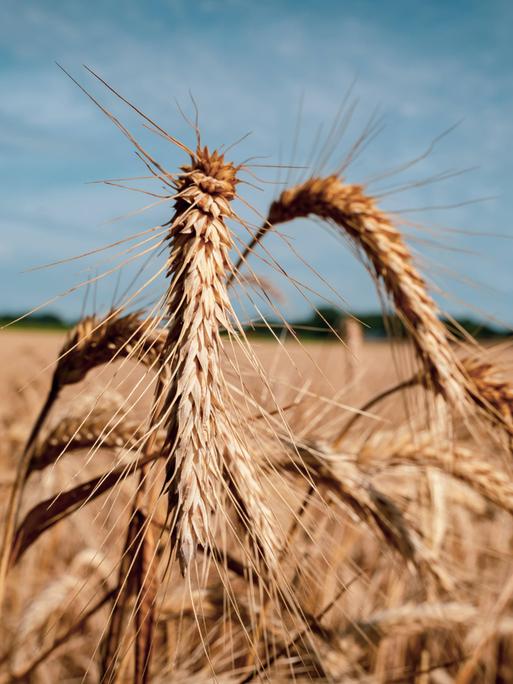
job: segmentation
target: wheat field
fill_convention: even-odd
[[[395,217],[384,212],[366,186],[353,184],[337,173],[315,173],[282,189],[255,227],[239,216],[236,202],[244,200],[241,179],[251,166],[203,146],[197,125],[195,147],[179,141],[136,109],[147,125],[184,154],[184,166],[167,171],[104,106],[93,100],[126,136],[160,189],[167,214],[152,237],[136,236],[130,249],[141,257],[154,248],[165,254],[165,263],[146,283],[158,283],[161,293],[147,306],[134,305],[135,293],[110,309],[84,317],[67,335],[1,331],[3,397],[0,483],[3,503],[0,578],[1,625],[0,682],[238,682],[480,682],[513,681],[512,479],[513,391],[509,343],[484,347],[473,338],[452,336]],[[253,268],[268,233],[285,223],[308,216],[327,223],[365,264],[380,296],[401,321],[409,340],[365,341],[349,325],[338,340],[314,344],[294,339],[294,333],[261,341],[239,319],[233,289],[256,290],[274,305],[273,292]],[[247,230],[247,240],[240,245],[233,223]],[[134,107],[100,79],[113,96]]]

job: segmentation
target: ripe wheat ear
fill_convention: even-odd
[[[446,329],[440,320],[438,307],[430,296],[425,282],[415,265],[411,254],[400,232],[386,214],[378,208],[372,197],[365,193],[363,186],[346,184],[335,174],[324,177],[314,177],[299,185],[284,190],[271,206],[266,220],[245,249],[235,267],[236,273],[254,248],[274,226],[302,217],[315,216],[330,222],[350,238],[367,262],[373,277],[382,285],[414,342],[415,348],[435,390],[456,406],[464,408],[470,401],[468,380],[450,346]]]
[[[249,453],[234,426],[234,417],[230,415],[227,385],[221,368],[222,328],[233,336],[241,329],[227,293],[228,277],[233,270],[228,254],[234,241],[225,220],[233,215],[230,204],[235,197],[237,180],[235,166],[218,153],[200,148],[176,180],[177,198],[168,238],[170,251],[168,262],[169,283],[166,306],[170,321],[167,337],[161,356],[161,366],[170,380],[164,379],[159,385],[157,401],[161,406],[159,415],[168,432],[163,452],[167,460],[167,484],[170,510],[176,513],[176,540],[182,571],[186,571],[199,546],[209,545],[212,533],[212,514],[231,490],[234,494],[242,523],[259,547],[269,566],[274,558],[277,543],[269,511]]]

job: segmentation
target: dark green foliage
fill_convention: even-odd
[[[403,324],[395,314],[389,314],[385,316],[380,312],[372,313],[361,313],[353,312],[347,315],[335,307],[320,307],[307,318],[295,321],[289,321],[287,332],[285,323],[277,321],[269,321],[269,326],[272,330],[263,325],[253,328],[248,328],[247,332],[252,336],[273,339],[273,334],[279,337],[285,334],[289,337],[296,336],[302,339],[324,340],[329,339],[336,339],[336,335],[342,336],[344,318],[351,315],[362,323],[365,337],[371,339],[382,339],[388,337],[399,339],[406,338],[407,334]],[[444,323],[453,336],[462,339],[464,335],[463,330],[480,339],[487,339],[507,336],[511,333],[507,329],[492,326],[470,318],[461,318],[454,321],[443,319]]]
[[[70,324],[62,319],[59,315],[50,313],[41,313],[27,316],[21,320],[11,325],[12,328],[21,329],[36,329],[63,330],[69,328]],[[7,326],[24,314],[6,314],[0,315],[0,327]]]

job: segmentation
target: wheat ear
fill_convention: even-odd
[[[399,607],[377,612],[366,619],[355,623],[342,633],[341,637],[350,635],[363,643],[377,644],[381,639],[401,635],[409,636],[431,630],[453,630],[460,627],[464,628],[480,617],[478,609],[471,605],[453,602],[445,603],[430,603],[408,604]]]
[[[490,362],[482,361],[474,357],[468,357],[462,360],[463,366],[474,388],[473,395],[475,401],[493,423],[501,424],[508,429],[510,434],[513,429],[513,388],[510,382],[503,377],[499,368]]]
[[[296,447],[294,451],[299,457],[296,461],[293,455],[282,466],[284,470],[297,474],[303,473],[319,487],[327,490],[348,509],[369,526],[388,545],[400,554],[406,562],[413,564],[421,575],[430,574],[441,588],[449,591],[452,587],[451,579],[424,545],[418,533],[407,520],[393,500],[375,487],[355,464],[341,458],[339,454],[328,452],[322,444],[315,447]]]
[[[259,230],[246,248],[235,268],[239,268],[253,249],[274,226],[302,217],[316,216],[332,223],[350,238],[368,262],[373,275],[384,287],[414,342],[417,353],[428,373],[435,390],[458,407],[464,406],[467,400],[467,378],[461,370],[450,346],[445,328],[439,318],[439,310],[428,292],[426,284],[415,265],[411,254],[400,232],[393,224],[389,216],[379,209],[371,196],[365,193],[363,186],[343,183],[336,174],[325,177],[314,177],[299,185],[285,190],[271,205],[266,222]]]
[[[364,467],[375,466],[413,465],[420,467],[430,466],[436,468],[465,483],[490,502],[503,509],[513,515],[513,485],[507,473],[467,448],[451,445],[446,449],[437,445],[412,442],[405,440],[393,440],[390,444],[382,443],[365,448],[358,456],[358,463]]]
[[[29,448],[36,439],[44,421],[64,386],[81,382],[92,369],[118,358],[132,357],[150,367],[154,366],[159,358],[164,338],[161,330],[157,329],[152,319],[141,319],[137,312],[120,316],[118,312],[111,312],[103,318],[88,316],[80,320],[68,334],[64,344],[60,349],[49,392],[38,417],[33,425],[25,450]]]
[[[102,411],[93,411],[85,419],[81,417],[67,417],[62,420],[53,428],[45,439],[35,445],[27,476],[36,471],[42,470],[56,462],[62,454],[79,449],[103,448],[108,449],[131,449],[141,443],[144,437],[144,432],[138,420],[118,420],[114,426],[109,425],[113,419]]]
[[[235,433],[233,420],[229,414],[227,388],[221,369],[222,328],[233,336],[239,326],[227,293],[227,276],[233,270],[228,255],[234,241],[225,220],[233,215],[230,205],[235,196],[237,180],[235,167],[216,152],[198,148],[197,153],[176,179],[177,195],[174,215],[168,237],[170,248],[168,271],[169,284],[166,305],[170,320],[167,339],[163,353],[162,367],[169,373],[163,410],[167,433],[165,453],[168,460],[167,479],[170,507],[176,514],[176,540],[181,567],[184,573],[195,553],[198,544],[207,545],[212,528],[212,511],[218,507],[226,484],[223,480],[226,466],[240,491],[252,494],[245,500],[252,523],[261,528],[254,531],[268,549],[273,547],[272,527],[269,523],[263,495],[250,458],[240,447],[241,441]]]

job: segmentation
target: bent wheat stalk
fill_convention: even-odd
[[[274,226],[302,217],[315,216],[333,223],[349,237],[368,262],[374,277],[381,283],[413,340],[417,353],[428,374],[434,389],[457,407],[464,408],[468,401],[468,380],[462,371],[450,346],[445,328],[440,320],[438,307],[428,293],[426,284],[413,262],[413,258],[399,231],[388,216],[376,206],[373,198],[365,193],[363,186],[346,184],[335,174],[324,177],[314,177],[299,185],[285,190],[271,205],[266,222],[258,231],[245,249],[235,267],[234,274],[239,269],[253,249]]]

